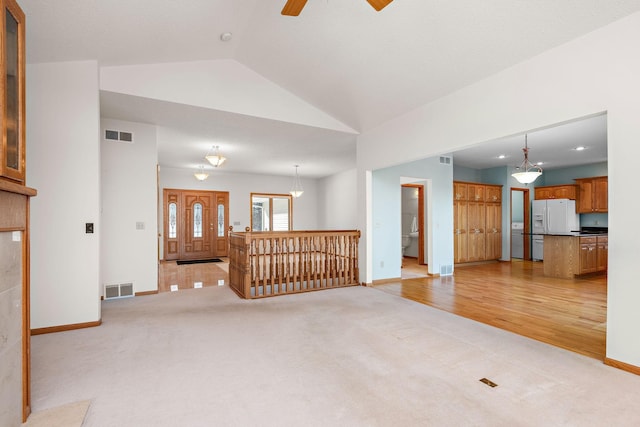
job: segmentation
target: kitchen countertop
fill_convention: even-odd
[[[608,233],[599,232],[579,231],[572,231],[574,232],[562,233],[530,233],[531,235],[552,236],[557,236],[578,237],[595,237],[600,236],[607,237]]]

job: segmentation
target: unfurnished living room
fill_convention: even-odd
[[[398,0],[216,0],[160,1],[0,0],[5,12],[1,33],[2,142],[0,156],[0,426],[180,426],[611,425],[640,425],[637,397],[640,393],[640,288],[636,285],[637,202],[629,194],[629,180],[640,156],[640,59],[640,0],[539,2]]]

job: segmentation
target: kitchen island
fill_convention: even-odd
[[[570,279],[580,275],[596,273],[606,273],[608,256],[608,235],[603,233],[574,232],[563,234],[545,234],[544,239],[544,272],[545,276]]]

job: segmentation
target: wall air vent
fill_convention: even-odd
[[[133,143],[133,135],[131,132],[127,132],[112,130],[105,130],[105,140],[121,142],[126,143]]]
[[[134,297],[133,287],[133,283],[125,283],[121,284],[104,285],[104,300],[111,299],[130,297]]]
[[[453,266],[451,265],[441,265],[440,268],[440,275],[443,276],[449,276],[453,274]]]
[[[448,156],[440,156],[440,164],[444,164],[449,165],[451,164],[452,158]]]

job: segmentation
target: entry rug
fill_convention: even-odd
[[[176,265],[193,264],[205,263],[218,262],[224,262],[220,259],[218,258],[214,258],[212,259],[192,260],[178,260]]]

